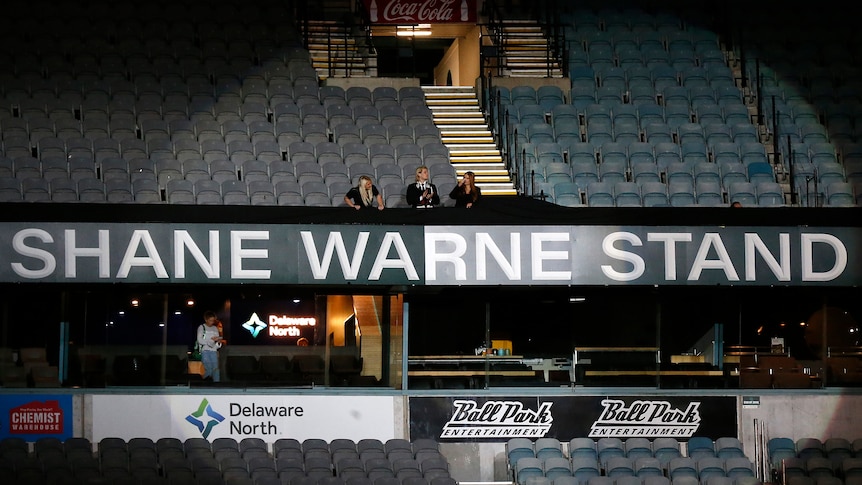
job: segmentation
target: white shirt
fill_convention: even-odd
[[[213,337],[220,336],[217,325],[209,326],[205,324],[200,324],[198,331],[198,343],[200,343],[202,347],[201,351],[216,351],[222,347],[221,342],[213,340]]]

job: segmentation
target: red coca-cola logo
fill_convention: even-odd
[[[436,23],[461,22],[473,20],[472,2],[463,0],[366,0],[372,23]]]

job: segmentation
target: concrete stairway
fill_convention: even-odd
[[[369,54],[369,50],[359,42],[353,34],[350,27],[339,21],[333,20],[309,20],[308,24],[309,42],[308,49],[314,66],[320,79],[325,79],[329,77],[373,77],[377,76],[376,61],[376,56]]]
[[[517,193],[502,157],[480,108],[478,99],[473,86],[424,86],[423,90],[425,94],[427,104],[432,111],[434,122],[440,130],[443,143],[449,148],[451,161],[459,177],[468,171],[474,172],[476,183],[482,191],[483,195],[516,195]]]
[[[511,77],[563,77],[561,62],[552,57],[549,61],[548,40],[542,29],[535,21],[525,20],[503,21],[501,25],[500,44],[498,47],[504,75]]]

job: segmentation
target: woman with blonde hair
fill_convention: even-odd
[[[374,208],[374,201],[376,200],[378,210],[384,210],[384,202],[381,194],[373,184],[370,177],[366,175],[361,175],[359,179],[358,185],[350,189],[344,197],[345,203],[357,210],[364,209],[370,209]]]
[[[436,186],[429,181],[429,175],[427,166],[420,166],[415,169],[416,178],[416,182],[407,186],[406,191],[406,198],[407,202],[411,207],[418,208],[431,208],[440,204],[440,201]]]
[[[476,202],[478,202],[481,197],[481,189],[475,185],[475,177],[473,171],[468,171],[463,176],[459,182],[448,195],[455,200],[455,207],[468,208],[472,208]]]

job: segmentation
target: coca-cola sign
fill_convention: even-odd
[[[476,22],[476,0],[363,0],[372,24],[385,24],[404,25],[419,24]]]

